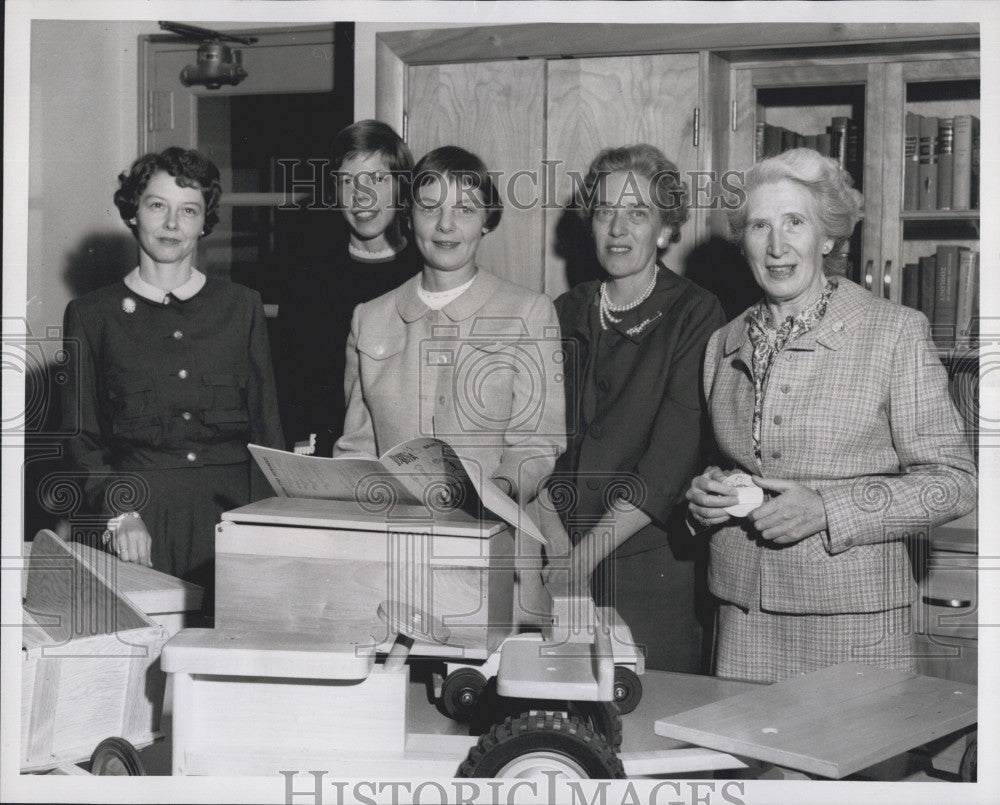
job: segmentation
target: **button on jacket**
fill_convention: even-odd
[[[67,441],[67,455],[74,470],[85,474],[85,493],[91,511],[106,516],[120,509],[139,509],[153,539],[153,563],[157,569],[210,585],[215,525],[221,512],[270,493],[262,476],[251,469],[247,442],[283,447],[263,309],[259,295],[246,287],[210,277],[193,296],[166,294],[162,300],[150,300],[121,281],[69,302],[65,315],[64,339],[74,367],[63,401],[63,426],[76,434]],[[127,472],[143,479],[143,489],[116,502],[104,500],[108,487]]]
[[[786,347],[772,367],[764,402],[761,436],[761,464],[755,460],[751,435],[754,393],[750,367],[752,350],[744,313],[711,337],[706,356],[703,382],[723,466],[770,478],[795,480],[819,491],[826,510],[828,530],[785,547],[769,546],[749,535],[745,520],[734,521],[712,535],[709,577],[712,593],[745,609],[756,603],[764,611],[819,614],[878,612],[909,604],[916,592],[903,535],[968,513],[976,503],[976,468],[948,393],[946,371],[933,351],[926,318],[917,311],[876,297],[843,277],[819,325]]]
[[[551,300],[480,269],[469,289],[439,311],[431,310],[416,294],[422,278],[418,274],[398,288],[355,309],[346,352],[345,396],[349,400],[343,435],[336,446],[334,455],[357,452],[378,456],[402,441],[424,436],[436,436],[453,445],[462,456],[477,461],[485,477],[506,479],[523,501],[532,499],[542,481],[549,475],[565,445],[563,375],[558,324]]]

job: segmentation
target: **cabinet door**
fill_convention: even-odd
[[[694,131],[695,108],[699,105],[699,55],[695,53],[558,60],[548,61],[545,134],[549,176],[556,182],[546,210],[545,291],[555,297],[573,283],[567,279],[567,258],[593,256],[589,233],[567,217],[565,207],[574,186],[568,172],[574,171],[582,178],[592,160],[602,148],[647,142],[659,147],[678,167],[683,174],[700,169]],[[682,274],[686,254],[696,245],[696,214],[682,227],[681,242],[672,246],[665,258],[665,264]]]
[[[730,91],[736,105],[733,123],[735,127],[729,137],[727,169],[743,171],[762,155],[805,146],[816,138],[830,138],[834,120],[848,118],[850,129],[845,166],[864,195],[867,214],[859,224],[849,246],[848,276],[881,293],[880,261],[881,215],[869,212],[883,207],[881,186],[883,138],[884,64],[856,59],[834,60],[819,58],[793,60],[786,63],[742,66],[731,71]],[[824,152],[827,143],[816,142],[812,147]],[[860,145],[854,141],[855,134],[861,141]]]
[[[458,145],[479,155],[497,180],[505,211],[499,227],[483,239],[478,256],[479,264],[502,277],[535,290],[542,291],[543,219],[538,198],[540,185],[518,171],[539,171],[543,160],[544,62],[538,60],[416,66],[408,68],[408,143],[416,160],[439,145]],[[511,189],[518,203],[511,203]]]
[[[962,114],[980,116],[979,89],[980,59],[967,57],[950,59],[926,59],[886,64],[884,112],[885,149],[882,158],[882,205],[877,210],[882,221],[881,271],[888,274],[891,299],[901,302],[903,266],[918,262],[920,258],[935,254],[938,244],[947,243],[978,250],[979,210],[904,210],[905,120],[907,112],[938,119]],[[877,208],[865,205],[870,212]]]

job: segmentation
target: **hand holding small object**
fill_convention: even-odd
[[[753,482],[761,488],[777,494],[749,513],[748,517],[764,540],[781,545],[791,544],[827,529],[828,525],[824,504],[819,492],[795,481],[779,479],[769,479],[754,477]]]
[[[703,526],[715,526],[728,521],[732,515],[727,508],[737,506],[740,502],[737,490],[727,482],[727,474],[716,466],[710,466],[700,475],[695,477],[685,495],[689,503],[689,513],[696,523]]]

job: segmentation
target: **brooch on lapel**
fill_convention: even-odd
[[[124,312],[128,314],[134,313],[136,309],[136,300],[129,296],[127,296],[122,299],[121,305]]]
[[[627,335],[634,337],[638,335],[651,324],[663,315],[662,311],[658,311],[654,316],[648,318],[626,330]]]

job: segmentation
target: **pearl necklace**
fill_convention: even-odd
[[[630,302],[618,305],[611,302],[607,290],[607,281],[602,282],[600,288],[599,311],[601,325],[603,330],[608,330],[612,324],[617,324],[621,322],[621,317],[615,317],[613,313],[622,313],[636,308],[648,298],[654,289],[658,276],[659,266],[656,265],[648,284],[639,296]]]

